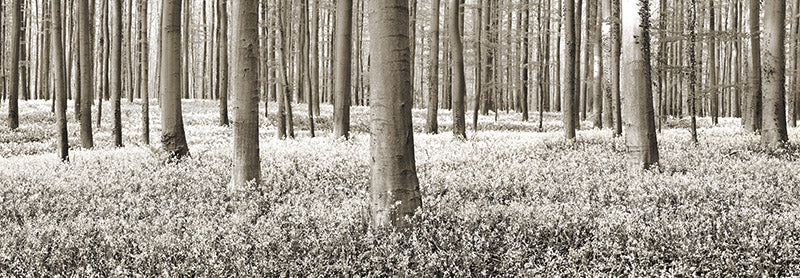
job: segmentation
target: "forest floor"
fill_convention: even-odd
[[[719,127],[711,127],[708,118],[700,118],[699,145],[690,144],[685,120],[669,119],[658,137],[661,162],[659,170],[639,170],[627,165],[623,139],[613,138],[610,130],[589,129],[590,123],[585,121],[576,142],[564,142],[559,114],[545,114],[544,132],[538,132],[537,113],[525,124],[517,113],[483,116],[478,134],[468,129],[468,141],[456,141],[450,132],[450,112],[440,111],[441,135],[415,134],[416,159],[424,205],[407,234],[370,230],[366,222],[369,176],[368,108],[355,107],[352,114],[352,141],[331,138],[331,106],[323,106],[316,139],[308,137],[305,105],[295,105],[297,140],[276,140],[274,126],[261,115],[261,161],[263,185],[230,190],[232,128],[218,126],[217,103],[208,101],[184,101],[184,118],[191,157],[180,163],[165,163],[165,155],[158,150],[160,134],[158,105],[151,106],[152,146],[140,145],[140,106],[123,101],[124,148],[111,148],[109,105],[104,107],[102,128],[95,127],[95,150],[80,149],[78,124],[69,108],[70,163],[59,163],[55,153],[55,128],[48,101],[20,102],[21,126],[16,132],[0,126],[0,276],[44,275],[89,276],[131,275],[202,276],[352,275],[433,276],[635,275],[787,276],[800,274],[800,153],[796,149],[774,152],[760,149],[757,136],[741,130],[738,119],[723,118]],[[414,110],[414,127],[420,133],[424,124],[425,110]],[[790,141],[800,143],[800,129],[790,129]]]

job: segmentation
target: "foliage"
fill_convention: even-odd
[[[800,276],[800,174],[796,149],[777,154],[760,151],[757,136],[742,132],[736,119],[721,119],[722,127],[708,128],[708,119],[700,119],[700,145],[689,144],[688,132],[680,121],[671,118],[660,135],[661,170],[642,171],[627,167],[621,139],[612,139],[610,130],[580,130],[576,143],[563,141],[556,114],[545,114],[546,133],[533,132],[538,124],[517,122],[519,114],[501,114],[501,122],[492,123],[493,115],[481,118],[483,130],[462,143],[446,132],[438,135],[415,134],[416,156],[424,206],[413,221],[418,225],[406,234],[383,230],[371,231],[367,224],[369,136],[359,131],[348,141],[330,138],[330,106],[323,106],[320,138],[309,138],[301,131],[297,140],[276,140],[273,126],[262,115],[261,148],[263,186],[229,190],[231,159],[231,129],[216,126],[216,102],[185,101],[184,110],[192,157],[178,163],[166,163],[156,148],[137,145],[139,106],[125,103],[123,110],[125,148],[112,149],[108,122],[95,133],[98,149],[82,151],[74,138],[70,164],[59,163],[54,153],[53,122],[47,102],[23,103],[20,132],[0,131],[0,276],[306,276],[552,276],[678,276]],[[354,108],[354,130],[366,131],[368,109]],[[422,127],[424,110],[414,111],[415,126]],[[449,131],[450,113],[444,112],[439,121]],[[70,119],[70,135],[77,138],[77,124]],[[153,134],[159,134],[159,117],[154,115]],[[797,143],[800,133],[791,129],[791,140]]]

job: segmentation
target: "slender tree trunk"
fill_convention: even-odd
[[[13,130],[18,128],[19,124],[19,111],[18,109],[19,89],[21,85],[19,80],[20,68],[20,32],[21,12],[22,8],[20,2],[25,0],[11,0],[11,34],[9,42],[11,45],[11,50],[9,60],[10,68],[9,77],[8,110],[8,122],[9,128]],[[59,6],[59,2],[54,3]]]
[[[614,136],[622,136],[622,123],[621,106],[620,71],[621,41],[620,14],[620,0],[611,0],[612,4],[611,11],[612,15],[611,32],[611,50],[610,54],[611,58],[610,72],[611,86],[611,92],[613,100]]]
[[[336,2],[336,22],[335,49],[334,62],[335,66],[334,71],[335,78],[334,89],[334,136],[348,138],[350,126],[351,79],[352,27],[352,0],[341,0]]]
[[[140,63],[140,87],[142,90],[142,140],[145,145],[150,145],[150,134],[149,103],[149,60],[149,50],[148,29],[149,25],[148,10],[148,0],[140,0],[139,14],[140,18],[140,25],[141,51],[139,59]]]
[[[370,44],[372,61],[370,72],[372,118],[371,123],[371,186],[370,190],[371,202],[371,224],[376,228],[390,226],[404,229],[410,225],[406,220],[422,205],[415,163],[413,132],[411,113],[411,77],[409,69],[411,62],[409,50],[408,24],[408,0],[390,0],[388,1],[369,1],[370,36],[372,40]]]
[[[408,0],[409,18],[409,36],[410,70],[411,92],[411,106],[416,107],[415,99],[416,97],[416,92],[414,84],[416,73],[415,60],[416,62],[416,33],[417,11],[417,0]]]
[[[793,33],[795,37],[794,56],[794,74],[793,89],[794,93],[792,94],[793,102],[794,106],[792,110],[792,114],[790,121],[792,127],[797,127],[797,121],[800,120],[800,3],[794,3],[794,31]]]
[[[162,4],[161,39],[161,75],[160,90],[162,98],[161,114],[162,124],[162,134],[161,138],[162,148],[174,158],[179,159],[189,154],[189,150],[185,136],[181,106],[181,80],[180,76],[181,70],[181,0],[163,0]]]
[[[452,102],[453,132],[455,137],[459,139],[466,139],[465,114],[465,107],[466,89],[463,56],[463,48],[460,31],[459,14],[460,0],[450,0],[451,7],[449,17],[451,29],[449,27],[450,46],[452,61],[452,70],[453,74],[452,91],[453,95]]]
[[[689,86],[688,108],[691,118],[690,130],[691,136],[691,142],[696,144],[698,141],[697,135],[696,112],[696,100],[697,74],[696,47],[697,35],[696,31],[697,19],[697,15],[696,0],[690,0],[688,28],[689,30],[689,47],[688,51],[689,57],[689,73],[688,88]]]
[[[220,116],[219,123],[221,126],[225,126],[229,125],[228,106],[228,73],[229,65],[227,44],[229,43],[228,36],[228,15],[226,5],[227,0],[220,0],[218,4],[219,19],[219,30],[220,38],[218,44],[218,55],[219,59],[217,75],[218,74],[217,79],[219,83],[219,100],[220,104],[219,109]]]
[[[93,72],[90,53],[91,51],[91,32],[93,32],[93,28],[94,19],[89,17],[88,0],[78,0],[79,18],[78,29],[79,27],[79,52],[85,55],[80,55],[80,69],[81,99],[80,128],[82,147],[89,149],[93,147],[91,108],[92,102],[94,96],[92,80]]]
[[[576,115],[575,111],[577,107],[575,96],[577,95],[576,91],[577,83],[574,79],[578,76],[575,73],[577,69],[576,44],[577,46],[576,38],[578,34],[576,27],[578,23],[575,16],[575,0],[564,0],[563,21],[564,19],[564,48],[563,50],[564,64],[562,100],[562,111],[565,130],[565,138],[569,140],[575,139],[576,123]]]
[[[320,0],[314,0],[314,4],[311,15],[310,42],[310,53],[309,57],[310,61],[310,75],[311,85],[310,96],[314,115],[319,116],[320,114],[320,96],[319,79],[320,81],[319,72],[319,10],[321,9]]]
[[[594,56],[593,59],[594,64],[593,81],[593,102],[594,126],[600,129],[603,129],[603,115],[608,112],[603,110],[603,66],[602,17],[602,1],[598,0],[595,0],[594,9],[594,15],[596,15],[595,23],[593,33],[593,45],[594,49],[592,52]]]
[[[112,37],[111,50],[111,76],[110,88],[112,95],[112,102],[114,117],[112,136],[116,147],[123,147],[122,138],[121,105],[121,99],[123,91],[121,79],[123,74],[121,73],[122,67],[121,63],[122,51],[122,0],[112,0],[112,14],[110,18],[113,20],[112,25],[114,36]]]
[[[521,37],[522,41],[522,47],[521,52],[522,56],[521,83],[521,97],[520,104],[522,112],[522,121],[529,121],[528,93],[529,71],[529,56],[528,58],[529,50],[529,27],[530,23],[529,0],[522,0],[522,28],[524,32]]]
[[[622,54],[623,67],[622,71],[626,77],[623,90],[628,94],[624,100],[626,135],[625,139],[628,152],[633,154],[632,160],[637,162],[641,166],[648,168],[658,163],[659,157],[657,144],[652,96],[650,57],[650,38],[647,29],[640,26],[649,26],[649,0],[622,0],[622,44],[626,51]]]
[[[234,98],[233,113],[234,117],[233,124],[234,149],[232,182],[235,187],[240,188],[244,187],[247,183],[252,181],[258,184],[260,180],[258,108],[259,102],[258,77],[257,73],[258,61],[258,48],[253,46],[258,44],[258,1],[232,1],[232,26],[234,31],[232,35],[232,55],[235,60],[232,69],[232,90]]]
[[[750,36],[751,44],[750,81],[750,95],[748,117],[746,128],[750,131],[755,132],[761,130],[762,120],[762,83],[761,48],[759,24],[760,0],[750,0]]]
[[[709,1],[709,29],[712,34],[709,38],[708,46],[709,60],[709,64],[708,68],[709,74],[710,104],[710,112],[713,126],[718,124],[719,110],[718,103],[719,105],[719,95],[717,75],[717,68],[716,63],[718,52],[718,48],[716,43],[715,29],[715,14],[714,1]]]
[[[310,137],[315,137],[314,123],[313,102],[314,94],[311,90],[311,86],[310,53],[310,33],[308,24],[309,18],[308,12],[309,0],[302,0],[303,5],[301,5],[301,32],[302,42],[300,50],[302,51],[301,60],[302,62],[300,70],[305,73],[302,76],[302,86],[306,94],[306,102],[308,110],[309,127]]]
[[[59,0],[51,0],[51,11],[52,33],[51,31],[52,51],[51,55],[54,77],[54,84],[56,103],[56,127],[58,135],[58,150],[59,156],[62,161],[68,161],[69,157],[68,153],[69,149],[68,143],[67,120],[66,110],[67,102],[66,98],[65,65],[63,51],[62,29],[61,16],[61,4]],[[18,32],[12,30],[12,34]],[[18,42],[12,38],[12,42]],[[15,56],[12,51],[12,58]],[[18,0],[13,1],[18,3]],[[15,59],[10,60],[15,62]]]
[[[764,93],[763,98],[763,117],[761,139],[762,145],[772,148],[783,146],[788,140],[786,114],[785,90],[786,80],[785,70],[786,66],[785,45],[786,19],[786,0],[765,0],[765,7],[764,32],[765,44],[762,71]]]
[[[483,31],[484,30],[482,9],[484,5],[483,2],[489,0],[478,0],[478,4],[475,9],[474,29],[476,34],[475,39],[476,66],[475,73],[475,92],[473,108],[473,131],[477,133],[478,127],[478,115],[481,102],[483,88],[484,66],[483,62],[484,52],[484,47],[482,47]],[[528,66],[526,63],[526,71]]]
[[[431,18],[430,57],[430,65],[428,73],[428,93],[427,112],[425,132],[434,134],[438,133],[438,88],[439,84],[438,80],[439,76],[439,30],[440,8],[440,0],[432,0],[431,9],[432,13]]]

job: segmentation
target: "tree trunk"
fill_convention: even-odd
[[[453,95],[452,100],[453,133],[456,138],[461,139],[466,139],[465,114],[465,107],[466,89],[463,56],[463,46],[460,33],[459,12],[460,0],[450,0],[451,6],[449,18],[451,28],[449,28],[450,46],[452,61],[452,71],[453,75],[452,90]]]
[[[335,38],[334,73],[335,77],[334,90],[334,136],[348,138],[350,127],[351,78],[352,28],[352,0],[341,0],[336,2],[336,31]]]
[[[79,27],[79,51],[84,55],[80,55],[80,72],[81,95],[80,130],[81,140],[83,148],[89,149],[93,147],[91,107],[94,94],[92,81],[93,71],[90,52],[91,52],[91,32],[93,32],[93,28],[94,19],[89,17],[88,0],[78,0],[79,18],[78,29]]]
[[[653,111],[649,42],[650,44],[649,30],[640,26],[649,26],[649,0],[622,0],[622,47],[627,50],[622,55],[623,72],[626,78],[623,90],[628,94],[624,100],[624,105],[626,133],[625,141],[629,153],[633,154],[632,160],[640,166],[647,168],[657,164],[659,159],[655,129],[654,110]]]
[[[228,70],[229,68],[227,44],[229,43],[228,36],[228,15],[226,6],[227,0],[220,0],[218,4],[219,19],[219,31],[220,37],[217,50],[219,59],[217,77],[219,89],[219,109],[220,116],[219,123],[221,126],[225,126],[229,125],[228,108]]]
[[[312,9],[311,17],[310,40],[310,56],[309,54],[310,64],[310,95],[313,111],[315,116],[320,116],[320,105],[319,70],[319,10],[321,9],[320,0],[314,0],[314,5]]]
[[[576,44],[577,46],[576,38],[578,35],[576,31],[576,25],[578,25],[575,15],[575,0],[564,0],[564,41],[563,56],[564,70],[563,77],[562,105],[562,114],[565,130],[565,138],[569,140],[575,139],[576,135],[576,114],[577,104],[575,99],[577,82],[575,80],[577,76],[575,73],[577,69]]]
[[[140,23],[141,52],[139,57],[140,73],[140,88],[142,91],[142,140],[145,145],[150,145],[149,110],[149,59],[148,29],[149,25],[147,0],[141,0],[139,9]]]
[[[52,0],[51,5],[51,15],[52,29],[51,33],[52,49],[51,57],[53,62],[54,85],[56,102],[56,127],[58,135],[58,150],[59,156],[62,161],[69,161],[68,153],[69,149],[68,143],[67,120],[66,110],[67,102],[65,72],[65,64],[63,52],[62,25],[61,20],[61,1],[57,0]],[[17,48],[12,46],[12,59],[14,56],[13,48]],[[12,38],[12,42],[18,42]],[[18,32],[13,30],[12,34]],[[18,0],[13,1],[18,3]],[[15,62],[15,59],[10,60]]]
[[[483,60],[484,54],[482,45],[483,31],[485,27],[483,23],[482,7],[484,6],[483,2],[489,0],[478,0],[478,4],[475,9],[474,29],[476,34],[475,39],[476,66],[475,73],[475,83],[473,107],[473,131],[477,133],[478,127],[478,115],[481,102],[483,87],[484,67]]]
[[[689,46],[688,50],[689,58],[689,76],[688,85],[689,89],[688,91],[689,95],[687,100],[691,121],[690,127],[691,141],[696,144],[698,141],[697,135],[696,114],[696,104],[697,70],[696,45],[697,37],[696,29],[697,22],[697,15],[696,0],[690,0],[689,13]]]
[[[10,69],[9,76],[8,111],[8,124],[10,129],[14,130],[18,128],[19,124],[19,113],[18,104],[20,83],[19,79],[20,69],[20,33],[21,11],[22,7],[20,2],[25,0],[12,0],[11,5],[11,34],[9,42],[11,45],[11,50],[9,59]],[[60,6],[60,2],[55,2],[56,5]]]
[[[440,8],[440,0],[432,0],[431,9],[432,12],[431,19],[430,56],[430,65],[428,73],[428,92],[427,113],[425,129],[426,132],[434,134],[438,133],[438,88],[439,84],[438,80],[439,76],[439,30]]]
[[[111,76],[110,88],[112,95],[112,104],[114,116],[112,135],[116,147],[123,147],[122,138],[121,107],[121,99],[123,91],[121,81],[122,75],[121,71],[122,67],[121,63],[122,49],[122,0],[113,0],[112,13],[111,17],[112,21],[113,34],[111,46]]]
[[[521,51],[522,56],[521,83],[521,94],[520,105],[522,112],[522,121],[529,121],[528,93],[529,71],[529,31],[530,18],[529,5],[529,0],[522,0],[522,28],[523,32],[522,36],[522,47]]]
[[[595,128],[603,129],[603,116],[608,112],[603,110],[603,70],[602,23],[602,13],[599,11],[602,10],[602,2],[599,0],[594,0],[594,14],[596,16],[593,33],[593,43],[594,50],[592,51],[593,55],[594,68],[593,77],[593,102],[594,124]]]
[[[620,0],[611,0],[612,4],[611,11],[612,15],[611,32],[611,50],[610,54],[611,58],[610,72],[611,86],[611,91],[613,102],[614,136],[622,136],[621,96],[620,93],[620,67],[621,45],[620,11]]]
[[[232,90],[234,98],[233,113],[234,117],[233,124],[234,149],[232,182],[235,188],[243,188],[247,183],[252,181],[258,184],[260,180],[259,145],[259,116],[258,111],[259,103],[258,76],[257,72],[258,62],[258,48],[253,46],[258,44],[258,1],[232,1],[232,25],[233,29],[232,54],[234,61],[232,69]]]
[[[709,73],[710,104],[710,112],[713,126],[718,124],[719,109],[718,104],[719,104],[717,72],[716,59],[717,61],[718,51],[716,41],[715,26],[715,14],[714,1],[709,1],[709,25],[710,33],[708,45],[709,63],[708,69]]]
[[[793,90],[794,92],[792,97],[794,101],[793,100],[794,107],[792,110],[792,117],[790,118],[790,122],[792,127],[797,127],[797,121],[800,120],[800,3],[794,3],[794,16],[795,20],[793,26],[795,39],[794,54],[794,73]]]
[[[765,13],[763,35],[765,39],[765,45],[763,56],[762,76],[763,96],[763,117],[761,139],[762,145],[771,148],[782,147],[788,140],[786,115],[785,88],[786,82],[785,70],[786,66],[785,45],[786,19],[786,0],[765,0]]]
[[[163,99],[161,108],[162,130],[162,148],[174,158],[179,159],[189,154],[189,149],[186,141],[181,108],[181,80],[180,76],[181,70],[181,31],[180,27],[181,15],[181,0],[164,0],[162,4],[161,41],[161,72],[160,93]]]
[[[750,54],[751,58],[750,67],[750,92],[749,109],[748,113],[749,118],[746,122],[746,129],[752,132],[761,131],[762,119],[762,93],[761,48],[759,24],[760,0],[750,0],[750,30],[751,50]]]
[[[371,224],[376,228],[388,226],[402,228],[410,226],[405,217],[411,217],[421,205],[421,199],[415,163],[413,132],[411,113],[410,59],[408,33],[408,9],[406,0],[391,0],[389,1],[369,1],[370,36],[372,40],[370,44],[372,61],[370,72],[371,96],[371,142],[370,146],[371,160]]]

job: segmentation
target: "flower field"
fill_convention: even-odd
[[[622,139],[611,137],[611,131],[592,129],[585,121],[576,142],[564,142],[559,114],[545,114],[544,131],[538,131],[538,114],[525,124],[516,113],[482,116],[479,133],[468,132],[468,141],[453,141],[449,111],[440,111],[441,135],[421,134],[426,111],[414,110],[416,158],[424,206],[413,220],[417,226],[406,233],[370,229],[367,225],[369,172],[369,109],[355,106],[352,113],[352,141],[331,138],[331,107],[323,105],[316,138],[308,138],[305,106],[295,111],[297,140],[276,140],[273,114],[261,118],[261,149],[262,185],[239,189],[229,188],[232,150],[232,128],[218,126],[217,102],[184,100],[184,116],[191,157],[179,163],[168,163],[159,149],[160,126],[157,103],[151,107],[153,146],[140,145],[140,106],[123,101],[124,148],[111,148],[110,107],[105,105],[103,127],[95,127],[95,150],[80,149],[77,123],[69,107],[70,163],[60,163],[55,153],[55,126],[48,101],[29,101],[20,103],[21,126],[16,132],[0,126],[0,276],[303,276],[728,276],[800,276],[800,150],[768,151],[759,148],[758,136],[740,130],[738,119],[721,118],[721,126],[711,128],[709,118],[699,119],[699,145],[690,144],[685,120],[669,119],[658,136],[662,167],[644,172],[628,165]],[[790,129],[790,142],[800,142],[800,129]]]

